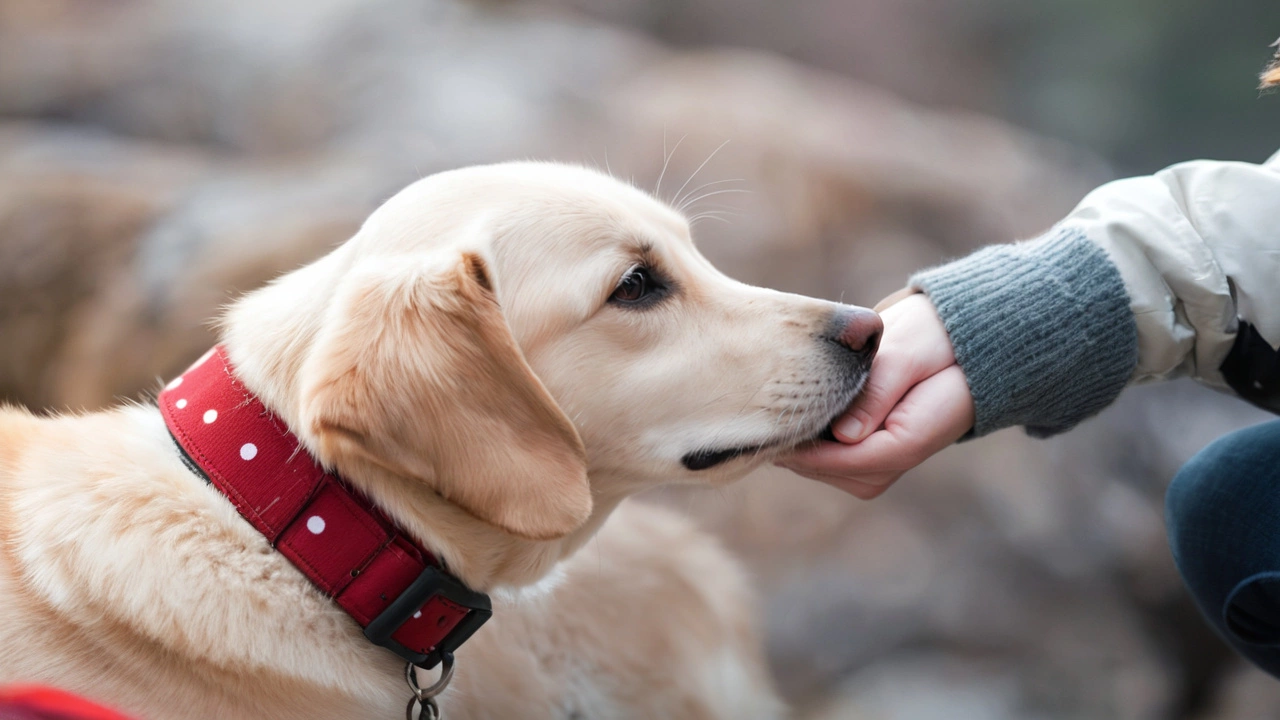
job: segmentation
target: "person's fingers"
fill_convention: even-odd
[[[885,429],[892,435],[902,437],[904,446],[916,448],[913,467],[942,449],[956,442],[973,427],[975,420],[975,405],[963,370],[957,365],[952,365],[913,388],[885,420]]]
[[[896,436],[886,428],[872,433],[859,443],[850,445],[827,442],[794,453],[785,459],[784,466],[802,474],[813,475],[826,475],[850,478],[876,475],[895,470],[900,471],[908,469],[919,463],[908,450],[901,434]]]
[[[848,444],[860,442],[877,429],[891,410],[917,380],[908,372],[912,369],[878,357],[873,361],[868,380],[858,399],[842,416],[832,423],[832,432],[840,442]]]
[[[792,454],[782,461],[783,466],[801,474],[846,489],[858,497],[878,495],[906,471],[921,463],[933,454],[959,439],[973,424],[973,403],[963,373],[958,366],[953,366],[916,385],[887,416],[884,429],[874,432],[857,444],[822,443]]]
[[[866,386],[859,397],[847,411],[831,425],[833,433],[840,442],[849,444],[860,443],[881,427],[889,415],[916,384],[936,374],[952,362],[948,354],[940,352],[933,353],[892,351],[874,358]]]
[[[837,440],[848,444],[860,442],[878,429],[898,403],[915,384],[932,376],[955,362],[949,338],[932,305],[925,296],[917,295],[906,299],[884,312],[885,329],[879,352],[871,366],[867,385],[860,396],[845,413],[831,425]]]
[[[973,402],[962,370],[954,365],[913,387],[884,420],[884,429],[869,436],[862,443],[852,446],[840,459],[852,473],[872,474],[890,470],[904,471],[916,467],[937,452],[955,442],[972,427],[974,414]]]

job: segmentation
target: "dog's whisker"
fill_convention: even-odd
[[[721,191],[712,192],[689,199],[677,209],[682,212],[687,212],[699,202],[715,195],[722,194],[735,193],[750,194],[751,190],[736,188],[731,189],[725,189]],[[735,207],[728,205],[720,205],[720,207]]]
[[[669,154],[666,150],[666,136],[664,127],[663,146],[664,162],[655,186],[654,196],[660,198],[661,186],[670,162],[679,147],[687,137],[687,134],[683,135],[672,148]]]
[[[802,406],[798,404],[792,407],[786,416],[785,423],[782,423],[782,429],[783,436],[788,444],[793,440],[796,434],[794,430],[796,425],[795,422],[796,415],[802,411]]]
[[[691,207],[696,203],[701,200],[718,195],[727,194],[751,194],[750,190],[739,188],[728,188],[710,192],[696,197],[689,201],[680,205],[678,209],[682,212]]]
[[[785,440],[785,445],[793,445],[801,439],[801,430],[807,426],[815,408],[812,403],[796,404],[786,419],[786,426],[782,429]]]
[[[708,219],[718,221],[727,224],[731,224],[729,220],[726,218],[717,214],[711,213],[704,213],[689,219],[689,224],[692,228],[699,220]]]
[[[718,152],[730,142],[730,140],[725,140],[698,166],[685,182],[677,191],[675,195],[676,200],[674,202],[677,207],[684,205],[680,199],[683,192],[688,185],[709,162],[715,157]]]
[[[730,210],[718,209],[699,212],[690,218],[690,221],[697,218],[704,217],[723,217],[727,218],[731,217],[735,218],[740,217],[740,213]]]
[[[722,219],[732,217],[734,218],[742,216],[738,209],[720,205],[711,205],[688,218],[688,222],[692,225],[696,220],[705,217],[714,217]]]
[[[701,191],[714,186],[728,183],[741,182],[745,182],[745,180],[741,178],[730,178],[732,179],[717,180],[704,183],[693,189],[688,192],[687,196],[695,195]]]

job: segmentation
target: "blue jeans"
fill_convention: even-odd
[[[1201,611],[1224,639],[1235,649],[1271,675],[1280,677],[1280,419],[1237,431],[1219,439],[1194,456],[1174,477],[1166,498],[1166,518],[1171,547],[1176,564]]]

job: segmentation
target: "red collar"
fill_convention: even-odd
[[[441,563],[343,480],[323,470],[282,422],[236,379],[222,346],[216,346],[161,392],[157,401],[168,428],[192,468],[226,496],[239,512],[285,557],[360,624],[369,639],[417,665],[430,668],[464,642],[491,614],[488,596],[470,590],[445,572]]]

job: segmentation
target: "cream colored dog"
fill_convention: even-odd
[[[880,320],[868,311],[743,285],[721,275],[694,249],[684,217],[641,191],[589,170],[549,164],[524,163],[462,169],[421,180],[387,201],[341,248],[237,301],[224,318],[224,344],[238,375],[325,466],[336,471],[447,563],[463,583],[494,596],[494,619],[458,652],[458,676],[440,700],[447,718],[681,718],[772,717],[780,711],[763,662],[746,586],[736,566],[716,544],[666,512],[620,502],[635,492],[666,482],[725,483],[823,431],[859,391],[875,346]],[[402,718],[407,694],[400,659],[378,647],[238,514],[228,499],[185,467],[155,405],[133,405],[102,413],[39,418],[17,409],[0,410],[0,682],[43,682],[70,689],[145,718]]]

